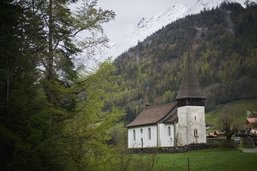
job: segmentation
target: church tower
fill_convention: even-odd
[[[177,146],[183,146],[191,144],[202,143],[206,143],[206,137],[205,114],[205,100],[206,98],[201,90],[199,83],[198,77],[196,73],[193,65],[192,56],[188,56],[186,60],[186,64],[185,66],[183,78],[181,86],[176,98],[177,104],[177,114],[178,118],[177,133],[176,137],[177,141]]]

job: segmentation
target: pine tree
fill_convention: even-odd
[[[1,112],[0,121],[0,150],[1,170],[63,170],[68,167],[71,156],[64,148],[70,148],[73,143],[69,144],[65,139],[66,132],[64,128],[65,124],[68,120],[73,119],[77,109],[76,105],[77,93],[73,88],[77,77],[72,58],[85,48],[95,47],[98,43],[105,42],[106,39],[100,39],[96,37],[92,37],[79,44],[75,41],[77,35],[82,31],[89,30],[93,34],[96,32],[102,32],[101,24],[108,21],[114,17],[113,11],[106,11],[96,8],[96,1],[85,1],[85,6],[80,9],[78,13],[72,14],[68,7],[68,3],[74,3],[77,1],[65,1],[61,0],[39,1],[34,0],[30,1],[25,0],[16,2],[16,1],[0,1],[0,50],[1,54],[0,63],[0,80],[1,94],[0,108]]]
[[[41,155],[44,153],[38,149],[40,149],[42,139],[46,139],[43,134],[47,132],[48,128],[43,125],[44,108],[46,107],[46,102],[41,94],[40,86],[37,81],[39,76],[38,70],[37,69],[39,56],[37,52],[40,52],[41,48],[40,41],[43,37],[41,32],[42,24],[38,18],[31,11],[24,8],[18,4],[11,1],[0,1],[0,17],[1,27],[0,36],[1,68],[0,66],[1,104],[0,133],[1,137],[0,144],[0,152],[1,166],[0,170],[44,170]],[[46,165],[50,165],[48,160]]]

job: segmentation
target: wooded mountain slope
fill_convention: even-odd
[[[257,98],[257,5],[253,3],[249,4],[244,9],[239,3],[224,3],[218,8],[201,12],[200,14],[188,16],[170,24],[145,39],[145,40],[121,55],[114,62],[117,67],[117,74],[124,78],[123,86],[123,90],[120,96],[119,105],[126,106],[127,115],[125,121],[131,121],[144,107],[145,102],[149,101],[150,105],[163,104],[174,100],[182,80],[185,58],[188,54],[193,58],[196,70],[199,76],[200,84],[207,98],[207,109],[210,109],[216,105],[239,99],[250,98]],[[192,46],[197,46],[194,52],[190,51]]]

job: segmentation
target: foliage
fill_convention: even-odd
[[[41,49],[37,41],[42,39],[42,35],[40,30],[41,26],[40,20],[38,20],[38,17],[29,10],[9,1],[0,1],[0,19],[1,23],[0,42],[1,62],[0,75],[1,79],[0,83],[1,87],[1,110],[0,128],[1,142],[0,144],[1,148],[1,170],[19,170],[21,167],[24,170],[42,170],[51,168],[56,170],[61,168],[55,160],[59,158],[52,153],[48,153],[48,158],[44,156],[47,149],[42,149],[44,142],[48,137],[50,130],[46,125],[48,122],[48,117],[45,112],[47,108],[47,103],[44,97],[37,81],[39,74],[37,69],[38,55],[36,52]],[[58,154],[54,147],[51,152],[56,152]],[[42,164],[42,159],[46,163]],[[36,33],[38,37],[34,37]]]
[[[95,170],[99,167],[113,158],[117,152],[117,151],[106,143],[111,139],[109,131],[113,124],[120,120],[123,113],[122,110],[114,106],[111,100],[110,101],[119,88],[117,84],[118,77],[112,76],[115,69],[111,63],[105,62],[100,66],[98,71],[87,76],[81,77],[78,84],[74,87],[78,93],[79,91],[77,102],[77,107],[71,119],[65,121],[64,132],[66,146],[66,152],[70,155],[69,167],[73,170]]]
[[[226,137],[227,141],[231,141],[231,139],[232,135],[233,135],[239,131],[239,122],[238,117],[236,117],[238,114],[236,108],[231,108],[227,106],[225,107],[224,107],[222,111],[218,117],[221,125],[222,130],[223,130]]]
[[[101,165],[116,153],[107,142],[110,138],[109,129],[122,113],[120,109],[116,108],[113,103],[118,86],[116,79],[112,76],[114,69],[109,63],[102,64],[99,71],[88,76],[83,81],[78,79],[78,75],[74,67],[73,58],[85,48],[89,50],[108,40],[104,36],[94,37],[97,33],[103,33],[101,25],[114,17],[114,12],[100,9],[96,6],[97,0],[84,0],[84,6],[75,13],[71,12],[68,5],[78,2],[74,0],[68,0],[30,1],[24,0],[18,1],[6,0],[0,2],[0,123],[0,170],[84,170]],[[82,31],[89,31],[92,35],[83,41],[77,42],[76,37]],[[83,99],[79,96],[82,92],[86,92],[87,98]]]

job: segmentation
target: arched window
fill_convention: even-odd
[[[141,127],[140,132],[143,133],[143,129]]]
[[[168,128],[168,136],[171,136],[171,129],[169,125]]]
[[[133,132],[133,139],[136,140],[136,133],[134,129]]]
[[[151,128],[148,128],[148,138],[151,139]]]
[[[196,129],[194,129],[194,136],[197,137],[198,137],[198,130]]]

